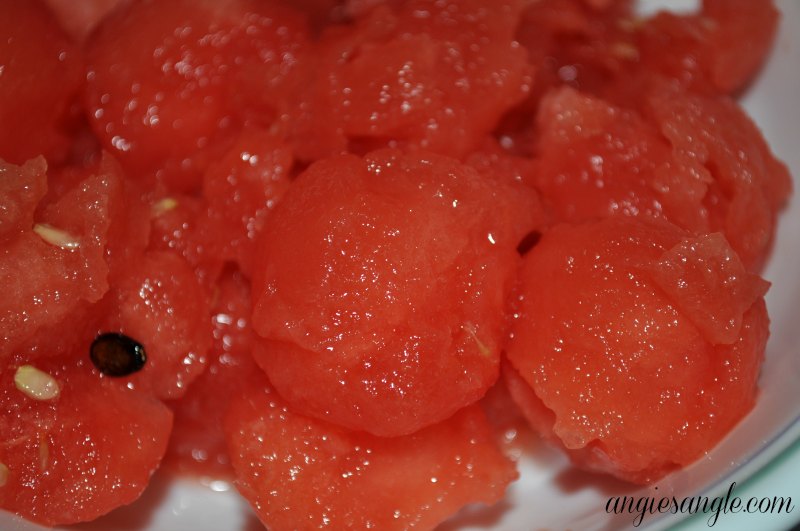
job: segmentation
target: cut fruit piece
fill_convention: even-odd
[[[216,478],[227,478],[233,475],[228,454],[223,427],[223,420],[233,397],[252,382],[262,382],[263,374],[252,358],[253,344],[257,339],[251,328],[250,284],[238,270],[226,270],[216,285],[216,303],[212,311],[213,344],[208,357],[208,365],[205,371],[190,387],[186,395],[170,404],[175,414],[174,428],[165,462],[181,472]]]
[[[57,397],[46,400],[36,399],[20,391],[13,381],[17,367],[5,364],[0,372],[0,461],[6,467],[5,482],[0,488],[0,508],[14,512],[23,517],[48,526],[68,524],[93,520],[117,507],[131,503],[141,494],[164,454],[171,427],[172,416],[168,408],[152,398],[128,389],[93,372],[82,363],[62,365],[53,360],[36,362],[36,370],[56,382],[60,391]]]
[[[778,212],[784,207],[791,192],[792,182],[787,167],[774,156],[759,130],[734,101],[726,98],[707,97],[676,91],[674,87],[659,86],[649,95],[646,111],[672,145],[674,159],[698,174],[706,174],[712,178],[704,203],[708,213],[711,230],[722,232],[749,271],[758,272],[763,268],[772,246]]]
[[[496,445],[490,428],[479,405],[466,408],[447,420],[410,435],[394,438],[384,438],[347,430],[292,413],[265,382],[235,402],[226,421],[226,432],[240,492],[251,503],[262,522],[271,529],[309,529],[327,526],[334,528],[431,529],[466,504],[478,502],[491,504],[501,500],[508,484],[518,477],[513,463],[506,459]]]
[[[46,6],[38,0],[0,1],[0,106],[0,159],[17,164],[44,154],[50,162],[60,162],[66,157],[69,143],[67,122],[71,103],[77,98],[82,81],[82,61],[79,51],[61,29],[58,22]]]
[[[74,172],[72,183],[56,196],[50,190],[37,205],[35,200],[45,195],[44,172],[46,168],[40,158],[21,167],[6,166],[5,174],[10,176],[17,172],[29,173],[32,193],[18,204],[0,254],[0,284],[4,286],[5,294],[0,301],[0,344],[3,354],[20,348],[28,341],[48,338],[33,338],[36,331],[46,327],[51,327],[77,313],[80,306],[99,301],[109,288],[109,247],[119,248],[119,242],[108,242],[110,231],[126,219],[122,208],[123,179],[115,166],[103,164],[91,170]],[[0,200],[4,201],[7,191],[3,190]]]
[[[695,324],[709,342],[715,345],[733,343],[739,338],[744,314],[754,303],[766,294],[770,284],[757,275],[747,272],[741,261],[721,234],[715,233],[684,240],[663,254],[660,259],[648,268],[653,279],[669,298],[670,302]]]
[[[631,218],[610,218],[593,224],[555,227],[525,256],[520,282],[518,306],[507,351],[510,362],[541,403],[518,399],[540,432],[564,446],[578,464],[636,482],[653,482],[670,470],[690,464],[712,448],[751,408],[755,400],[756,382],[768,333],[768,320],[763,300],[764,282],[746,271],[719,235],[699,239],[671,225],[647,223]],[[698,301],[704,301],[702,317]]]
[[[671,147],[658,130],[635,112],[614,106],[599,98],[584,94],[570,88],[561,88],[544,95],[537,115],[536,172],[536,186],[558,221],[573,223],[617,215],[664,219],[692,231],[708,230],[708,215],[703,203],[711,178],[673,159]]]
[[[287,99],[285,83],[294,70],[307,38],[304,17],[286,5],[254,0],[181,0],[166,2],[144,0],[124,3],[101,22],[87,42],[87,60],[90,66],[87,76],[86,104],[92,127],[105,148],[118,157],[131,178],[147,180],[155,176],[173,192],[197,191],[217,140],[227,138],[245,123],[268,127],[277,115],[275,104]]]
[[[505,334],[504,308],[518,266],[517,243],[542,219],[535,193],[521,184],[492,181],[452,159],[429,154],[385,150],[369,154],[363,159],[350,155],[319,161],[298,177],[271,216],[260,244],[259,268],[254,273],[254,330],[268,341],[260,343],[254,356],[283,397],[299,412],[345,426],[387,436],[406,434],[449,417],[457,410],[478,400],[497,378],[501,345]]]
[[[175,399],[185,394],[188,386],[203,372],[211,342],[211,327],[209,321],[208,299],[190,266],[180,257],[168,252],[149,251],[143,254],[100,304],[106,312],[98,333],[116,332],[125,334],[145,347],[147,361],[143,369],[123,379],[132,388],[153,394],[162,399]]]
[[[531,81],[531,71],[525,60],[526,53],[512,37],[524,2],[517,0],[451,0],[432,2],[414,0],[406,2],[386,2],[361,12],[352,24],[331,26],[317,43],[313,57],[305,66],[305,79],[293,101],[289,131],[299,157],[304,160],[316,160],[348,150],[359,154],[383,147],[419,147],[441,154],[459,157],[467,155],[497,123],[504,112],[525,96]]]

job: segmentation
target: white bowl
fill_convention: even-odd
[[[800,301],[800,250],[800,208],[790,206],[782,217],[772,261],[765,275],[774,285],[767,298],[773,326],[760,383],[761,392],[755,409],[719,446],[694,465],[650,487],[637,489],[616,481],[574,470],[560,453],[542,446],[534,449],[520,461],[521,479],[510,488],[507,498],[498,506],[487,509],[468,508],[441,527],[448,530],[597,529],[632,529],[634,514],[615,515],[606,513],[606,503],[610,496],[674,496],[679,499],[701,493],[710,496],[724,495],[735,480],[740,496],[790,496],[800,505],[800,488],[793,479],[800,475],[800,444],[754,486],[741,484],[800,439]],[[226,483],[210,482],[205,485],[185,479],[175,480],[157,476],[142,499],[92,523],[68,527],[73,530],[158,531],[196,531],[211,530],[248,531],[262,528],[247,505]],[[789,165],[794,175],[800,175],[800,35],[800,3],[796,0],[777,0],[784,17],[773,55],[757,82],[746,95],[742,103],[762,129],[775,153]],[[800,519],[800,509],[782,519],[769,519],[764,515],[721,514],[718,529],[740,528],[783,529]],[[680,523],[681,514],[660,516],[648,514],[641,528],[659,531]],[[34,531],[43,529],[0,511],[0,529],[11,531]],[[706,515],[700,515],[688,526],[707,530]],[[697,3],[689,0],[668,4],[683,9]],[[770,477],[780,478],[775,480],[781,491],[771,490]],[[644,2],[648,12],[659,2]]]

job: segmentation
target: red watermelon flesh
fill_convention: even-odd
[[[148,251],[139,257],[131,269],[109,293],[99,306],[107,312],[100,322],[98,332],[120,332],[134,339],[144,346],[148,361],[142,370],[125,379],[130,387],[163,399],[173,399],[182,396],[190,384],[204,371],[211,342],[208,299],[190,266],[181,257],[169,252]]]
[[[481,0],[433,3],[416,1],[381,5],[356,17],[353,24],[330,27],[315,46],[315,60],[308,61],[303,85],[293,100],[289,128],[299,159],[314,160],[340,152],[352,145],[367,144],[363,152],[383,147],[414,146],[457,157],[467,154],[498,121],[504,112],[525,96],[530,82],[530,71],[525,61],[525,53],[512,37],[523,3],[513,0],[492,3]]]
[[[35,199],[43,193],[45,164],[40,160],[18,168],[6,164],[8,174],[20,172],[25,180],[31,180],[38,193],[18,204],[16,231],[6,233],[6,243],[0,252],[0,280],[7,291],[0,304],[0,326],[3,336],[3,351],[9,352],[31,339],[37,330],[44,326],[52,326],[64,319],[81,303],[92,303],[98,301],[108,289],[109,269],[105,257],[108,230],[114,216],[112,209],[113,199],[121,187],[120,176],[112,171],[88,172],[61,196],[36,204]]]
[[[664,140],[659,131],[635,112],[610,105],[602,99],[584,94],[570,88],[561,88],[548,93],[543,99],[537,116],[536,173],[535,184],[557,220],[572,223],[616,215],[666,219],[692,231],[706,231],[709,225],[708,216],[703,201],[711,179],[673,157],[671,146]]]
[[[0,201],[0,394],[0,506],[47,525],[89,520],[138,497],[164,453],[171,415],[159,400],[168,400],[178,419],[171,452],[181,469],[218,477],[236,470],[242,490],[265,524],[278,529],[314,526],[432,527],[466,503],[497,501],[515,474],[494,443],[519,430],[498,374],[508,346],[504,382],[533,427],[580,466],[646,484],[708,452],[752,406],[769,323],[762,299],[768,284],[756,275],[765,262],[791,182],[755,127],[725,95],[745,87],[771,46],[777,15],[772,2],[705,0],[699,14],[638,19],[629,0],[378,1],[144,0],[125,2],[100,22],[105,0],[60,10],[60,18],[80,40],[98,23],[80,51],[38,0],[0,4],[0,110],[0,158]],[[145,346],[148,359],[142,371],[116,379],[100,374],[86,359],[92,341],[100,332],[123,332]],[[28,398],[12,382],[20,365],[34,365],[54,377],[62,393],[51,401]],[[507,300],[519,280],[516,309]]]
[[[785,203],[791,189],[791,181],[785,166],[774,157],[757,128],[731,100],[714,96],[689,95],[670,86],[653,83],[641,113],[613,106],[601,99],[566,88],[554,90],[543,98],[537,117],[536,168],[534,183],[555,218],[560,221],[577,222],[616,215],[662,218],[693,232],[722,231],[749,271],[760,272],[771,249],[777,215]]]
[[[208,229],[209,209],[206,199],[189,195],[177,194],[158,196],[149,204],[152,219],[149,246],[150,250],[169,252],[179,255],[192,267],[198,280],[208,293],[212,292],[213,286],[224,266],[222,252],[225,242],[217,238],[211,238],[214,234]]]
[[[124,5],[101,23],[86,45],[89,65],[86,103],[94,130],[106,149],[117,155],[131,178],[140,179],[155,175],[173,191],[191,191],[199,188],[202,174],[208,163],[204,154],[214,142],[228,137],[245,123],[255,120],[256,125],[269,125],[275,116],[274,102],[285,98],[283,85],[307,40],[304,18],[290,8],[276,4],[245,0],[156,2],[145,0]]]
[[[248,281],[239,271],[230,269],[225,271],[216,286],[216,303],[212,309],[213,343],[208,356],[208,365],[205,371],[189,388],[188,392],[179,400],[170,403],[175,415],[174,429],[167,455],[167,463],[183,472],[212,477],[233,477],[223,429],[223,420],[233,397],[252,382],[262,382],[263,375],[252,358],[252,348],[256,337],[251,328],[250,286]]]
[[[289,186],[289,175],[293,161],[292,151],[282,140],[269,132],[257,129],[248,129],[241,134],[222,158],[212,164],[204,175],[203,194],[208,204],[208,213],[205,221],[206,238],[219,242],[221,255],[224,259],[236,262],[248,275],[252,270],[255,243],[264,228],[267,216]]]
[[[775,158],[758,129],[737,105],[729,99],[702,96],[676,92],[673,88],[661,86],[649,96],[647,112],[671,144],[674,158],[696,172],[710,175],[712,180],[703,203],[708,212],[711,231],[722,231],[749,271],[759,272],[763,267],[771,249],[778,212],[784,207],[791,190],[791,178],[785,165]]]
[[[673,80],[689,90],[709,94],[731,94],[743,88],[755,75],[771,48],[778,20],[778,13],[772,1],[754,2],[747,0],[704,0],[698,13],[680,14],[664,11],[651,18],[642,18],[635,13],[633,2],[623,1],[610,2],[600,9],[580,0],[543,0],[527,5],[516,36],[530,53],[530,60],[538,72],[532,96],[536,101],[549,87],[568,85],[609,99],[619,105],[635,106],[640,100],[641,89],[654,77]]]
[[[534,409],[535,426],[564,446],[579,464],[637,482],[652,482],[671,469],[689,465],[715,444],[754,405],[755,385],[768,333],[768,321],[763,301],[764,282],[747,273],[720,235],[697,239],[671,225],[646,223],[635,219],[611,218],[600,222],[552,228],[525,258],[521,274],[518,310],[507,352],[510,362],[541,403],[541,408],[525,398],[526,410]],[[698,311],[701,300],[705,314]]]
[[[534,137],[530,125],[543,95],[555,87],[568,86],[602,98],[616,106],[640,110],[653,87],[665,82],[679,86],[681,90],[712,96],[738,93],[753,79],[770,50],[779,16],[773,1],[753,2],[746,0],[706,0],[698,13],[682,14],[663,12],[651,18],[642,18],[634,11],[635,2],[624,1],[604,2],[601,6],[581,0],[542,0],[527,4],[515,36],[528,53],[530,63],[536,73],[528,98],[505,115],[500,129],[504,134],[516,139],[521,146],[529,145]]]
[[[12,241],[22,233],[30,229],[34,223],[34,212],[38,204],[47,192],[47,182],[46,175],[47,165],[43,156],[29,161],[20,166],[0,161],[0,212],[4,213],[0,219],[0,242]]]
[[[24,394],[15,386],[14,377],[21,361],[4,359],[0,375],[0,440],[0,461],[9,471],[0,492],[0,507],[47,526],[90,521],[121,505],[133,502],[143,491],[165,452],[173,417],[168,408],[151,397],[125,388],[117,382],[102,378],[84,362],[39,361],[35,363],[36,368],[52,376],[60,388],[59,396],[51,400],[36,400]]]
[[[262,522],[271,529],[307,529],[329,526],[336,528],[374,528],[385,529],[432,528],[466,504],[477,502],[492,504],[502,498],[506,487],[517,475],[513,464],[505,458],[496,445],[484,414],[477,405],[466,408],[447,420],[403,437],[385,438],[348,430],[293,413],[276,393],[264,383],[234,402],[225,426],[239,491],[249,500]]]
[[[747,0],[704,0],[699,14],[679,15],[663,12],[634,31],[637,35],[636,44],[641,61],[645,66],[643,73],[658,73],[677,80],[693,89],[703,92],[729,94],[743,88],[755,75],[771,48],[778,22],[779,14],[772,1],[754,2]]]
[[[298,178],[275,209],[259,245],[259,269],[253,274],[254,330],[267,340],[256,349],[256,358],[282,396],[300,412],[355,429],[388,436],[406,434],[443,419],[480,398],[496,378],[505,329],[503,310],[517,267],[516,243],[539,221],[535,198],[527,194],[524,186],[493,182],[451,159],[427,154],[408,154],[389,150],[372,153],[363,159],[348,154],[316,163]]]
[[[64,33],[55,18],[40,0],[0,2],[0,76],[0,159],[17,164],[43,154],[52,162],[61,161],[68,154],[70,105],[78,96],[82,81],[82,59],[77,48]]]

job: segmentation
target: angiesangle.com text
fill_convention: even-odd
[[[605,507],[606,512],[610,514],[628,514],[635,515],[632,522],[633,527],[639,527],[647,515],[662,514],[696,514],[701,512],[708,515],[707,523],[709,527],[713,527],[718,521],[721,515],[744,513],[766,514],[791,513],[795,507],[790,497],[783,497],[779,496],[743,499],[733,494],[737,483],[733,482],[730,486],[726,495],[712,498],[701,496],[690,497],[679,499],[675,497],[640,497],[618,496],[609,498]]]

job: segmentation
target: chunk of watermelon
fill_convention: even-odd
[[[512,383],[510,387],[538,430],[564,447],[578,464],[636,482],[653,482],[674,468],[686,466],[707,452],[749,411],[754,402],[758,372],[768,334],[768,320],[762,296],[766,286],[759,278],[748,273],[720,234],[697,238],[671,225],[647,223],[634,218],[610,218],[603,221],[575,226],[560,226],[548,231],[524,259],[520,282],[518,316],[513,325],[507,357],[529,389]]]
[[[44,154],[51,162],[62,161],[68,152],[70,108],[82,85],[82,58],[79,51],[65,34],[48,8],[39,0],[0,2],[0,114],[0,159],[17,164]]]
[[[167,455],[166,463],[181,472],[210,477],[225,478],[233,476],[223,429],[223,420],[232,400],[242,389],[263,381],[263,375],[252,357],[253,344],[257,339],[251,327],[250,283],[237,269],[227,269],[216,285],[217,301],[212,310],[213,342],[208,358],[208,367],[189,388],[185,396],[170,403],[175,415],[174,429]]]
[[[172,415],[168,408],[151,397],[125,388],[117,382],[102,378],[87,366],[88,361],[62,363],[58,360],[36,362],[36,368],[52,376],[60,387],[60,395],[51,401],[36,400],[24,394],[15,386],[14,377],[21,361],[3,361],[0,380],[0,461],[9,471],[0,492],[0,507],[42,524],[50,526],[88,521],[135,500],[143,491],[165,452],[171,427]]]
[[[523,3],[516,0],[489,2],[484,0],[448,1],[435,3],[415,1],[383,4],[374,9],[355,12],[353,24],[332,26],[316,44],[314,59],[307,62],[304,82],[293,100],[290,116],[289,131],[298,156],[304,160],[315,160],[338,153],[350,147],[359,154],[383,147],[414,146],[442,154],[462,157],[479,144],[485,134],[493,128],[504,112],[525,96],[532,75],[525,61],[525,51],[512,39]]]
[[[467,407],[449,419],[410,435],[394,438],[384,438],[347,430],[293,413],[264,381],[261,386],[239,398],[232,407],[225,426],[239,491],[251,503],[262,522],[272,530],[325,527],[346,528],[407,529],[411,527],[432,528],[466,504],[478,502],[493,504],[502,498],[507,485],[517,477],[515,466],[498,450],[486,419],[479,406]]]
[[[453,159],[427,154],[409,154],[389,150],[372,153],[363,159],[351,155],[331,158],[312,165],[292,186],[274,211],[260,242],[259,269],[254,272],[254,330],[268,341],[259,345],[254,355],[282,396],[301,413],[384,436],[410,433],[448,417],[462,407],[478,400],[496,379],[505,329],[503,312],[517,265],[516,243],[539,221],[536,199],[524,186],[490,181]]]
[[[233,134],[245,123],[268,126],[276,116],[275,102],[285,98],[283,83],[293,69],[307,38],[304,18],[290,8],[276,3],[247,0],[162,2],[147,0],[125,4],[104,20],[86,44],[88,67],[86,103],[93,128],[105,148],[119,158],[132,179],[148,179],[154,175],[176,192],[199,189],[202,175],[209,162],[206,154],[210,145]]]
[[[190,384],[204,371],[211,342],[210,312],[208,299],[190,266],[181,258],[173,253],[149,251],[142,255],[100,304],[98,311],[106,310],[98,327],[97,332],[120,332],[133,338],[145,347],[148,361],[142,370],[124,379],[130,387],[166,399],[182,397]]]

